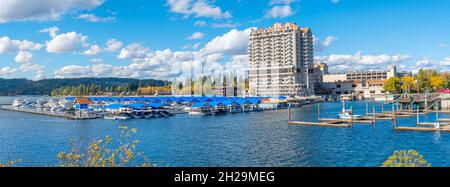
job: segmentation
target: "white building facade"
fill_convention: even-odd
[[[301,28],[297,25],[292,23],[283,24],[277,23],[271,27],[262,29],[253,29],[250,35],[248,51],[249,53],[249,78],[250,94],[256,96],[309,96],[314,94],[314,79],[313,75],[314,63],[313,34],[309,28]]]

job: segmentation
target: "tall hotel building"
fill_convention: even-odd
[[[308,28],[301,28],[297,25],[292,23],[283,24],[277,23],[270,27],[263,29],[252,29],[249,40],[249,74],[250,94],[257,96],[308,96],[314,94],[314,79],[313,75],[314,63],[313,38],[312,31]]]

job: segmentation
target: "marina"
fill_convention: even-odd
[[[285,109],[287,107],[295,106],[299,107],[303,105],[319,102],[319,98],[289,100],[285,97],[272,98],[252,97],[196,97],[192,96],[190,97],[68,97],[60,99],[51,99],[45,100],[40,98],[34,101],[15,99],[11,105],[0,106],[0,109],[34,114],[45,115],[56,117],[61,117],[74,120],[88,120],[102,118],[112,120],[147,119],[165,117],[170,117],[179,114],[187,113],[191,115],[198,115],[202,116],[215,115],[221,115],[238,113],[257,112],[267,110]]]
[[[0,161],[20,159],[19,165],[33,166],[56,165],[56,154],[62,150],[66,150],[72,140],[83,143],[110,135],[116,136],[121,133],[117,126],[125,126],[139,129],[136,139],[140,140],[139,149],[161,166],[379,166],[395,150],[409,148],[412,143],[415,149],[423,154],[435,166],[444,166],[448,164],[444,159],[450,157],[450,135],[443,130],[438,130],[428,126],[420,131],[412,131],[408,129],[417,127],[415,118],[397,118],[399,126],[395,131],[392,120],[377,120],[375,125],[355,125],[349,129],[350,123],[337,123],[333,126],[341,126],[342,128],[329,127],[319,123],[295,125],[294,121],[316,121],[318,117],[318,103],[290,109],[292,121],[290,125],[286,124],[288,117],[287,110],[265,110],[257,112],[236,113],[232,115],[200,116],[183,113],[167,118],[155,118],[151,120],[110,120],[99,118],[95,120],[71,120],[44,115],[38,115],[4,110],[0,111],[0,118],[2,122],[0,126]],[[320,118],[327,119],[337,119],[342,109],[342,102],[325,102],[320,104]],[[347,102],[348,108],[352,108],[355,115],[365,115],[365,102]],[[430,115],[420,115],[420,121],[432,123],[436,120],[435,114],[430,111]],[[448,114],[439,113],[439,119],[450,118]],[[380,113],[382,109],[378,107],[375,112]],[[380,104],[369,102],[371,106]]]

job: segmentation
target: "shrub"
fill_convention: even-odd
[[[71,144],[71,151],[67,153],[65,152],[60,152],[57,157],[60,167],[129,167],[131,166],[146,167],[156,166],[150,163],[150,160],[142,156],[142,153],[136,153],[136,147],[139,142],[138,140],[132,140],[131,138],[138,130],[134,128],[130,129],[120,125],[121,133],[120,138],[115,142],[111,136],[107,136],[103,139],[97,140],[93,142],[82,152],[82,149],[74,143]]]
[[[417,152],[413,150],[408,150],[410,151],[395,151],[395,153],[391,156],[390,156],[388,160],[384,162],[382,166],[385,167],[431,167],[431,164],[426,161],[422,155],[421,155]]]

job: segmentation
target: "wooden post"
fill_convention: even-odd
[[[393,115],[394,121],[393,120],[394,123],[394,129],[397,129],[397,114],[395,109],[394,111],[394,117]]]
[[[288,111],[288,121],[291,122],[291,108],[289,104]]]
[[[439,118],[439,109],[438,104],[437,102],[435,108],[436,106],[436,122],[438,122]]]
[[[368,116],[368,101],[366,99],[366,116]]]
[[[318,105],[318,121],[320,121],[320,102]]]
[[[377,123],[376,122],[376,115],[375,106],[373,106],[373,111],[372,109],[373,113],[373,124]]]
[[[351,119],[351,127],[353,127],[353,105],[350,110],[352,111],[350,111]]]
[[[416,126],[418,126],[420,122],[420,107],[418,107],[417,110],[417,115]]]

